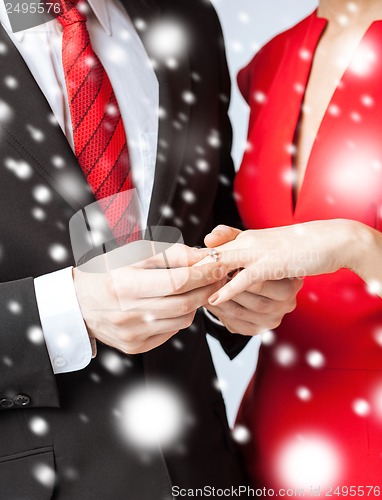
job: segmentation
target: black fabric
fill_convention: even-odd
[[[194,324],[161,347],[142,356],[124,356],[102,345],[97,357],[82,371],[54,376],[45,346],[32,331],[40,326],[32,278],[72,265],[68,223],[74,213],[94,200],[66,139],[54,120],[47,102],[15,47],[0,26],[0,42],[5,46],[0,55],[0,99],[9,109],[2,113],[0,121],[0,312],[0,500],[51,498],[62,500],[159,500],[171,498],[171,484],[189,488],[199,486],[231,487],[246,482],[227,424],[223,400],[214,383],[216,377],[206,339],[205,315],[198,314]],[[167,110],[167,117],[160,122],[158,157],[149,223],[174,225],[180,228],[188,245],[201,244],[204,235],[219,221],[238,226],[239,222],[232,195],[233,164],[230,157],[231,129],[227,115],[230,87],[220,28],[215,12],[206,0],[125,0],[130,18],[146,20],[147,30],[140,32],[150,54],[145,36],[156,22],[170,18],[183,26],[189,38],[186,52],[179,59],[179,68],[170,70],[164,63],[157,66],[161,106]],[[149,384],[162,381],[180,392],[189,409],[191,425],[175,449],[139,454],[121,434],[121,402],[135,385],[144,381]],[[122,370],[116,373],[108,368],[107,357],[112,353],[119,358]],[[212,147],[207,139],[213,131],[218,131],[222,147]],[[193,91],[196,99],[192,106],[181,97],[186,90]],[[194,191],[195,203],[187,204],[183,198],[185,189]],[[66,249],[60,262],[54,259],[54,244]],[[9,74],[20,84],[11,89],[3,83]],[[175,217],[162,217],[163,206],[172,207]],[[42,433],[33,432],[35,418],[42,419]],[[45,202],[38,201],[40,189],[48,190]],[[181,128],[173,126],[181,112],[183,117]],[[208,163],[208,169],[197,168],[201,159]],[[53,469],[55,482],[46,480]],[[45,471],[45,484],[38,471]],[[33,131],[39,131],[39,141],[34,136]]]
[[[247,345],[251,338],[250,336],[246,336],[233,334],[228,331],[224,326],[217,324],[205,315],[205,327],[207,332],[215,338],[220,341],[224,350],[227,355],[231,360],[235,358],[243,349]]]

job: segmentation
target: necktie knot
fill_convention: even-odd
[[[86,22],[86,17],[81,11],[81,7],[85,6],[84,2],[79,3],[78,1],[68,0],[60,0],[59,3],[61,8],[61,12],[57,19],[64,28],[73,24],[82,22]]]

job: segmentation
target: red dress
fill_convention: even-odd
[[[247,467],[255,485],[259,487],[305,489],[305,495],[310,496],[310,487],[321,488],[321,496],[337,496],[377,497],[382,483],[382,302],[353,272],[342,270],[334,274],[308,278],[299,296],[297,309],[285,317],[281,326],[273,334],[264,335],[257,370],[244,398],[238,418],[251,432],[252,440],[243,450]],[[238,205],[247,228],[261,229],[315,220],[342,218],[357,220],[379,230],[382,226],[382,21],[376,21],[368,29],[328,106],[309,159],[303,184],[296,203],[293,194],[293,144],[314,53],[327,21],[313,14],[299,24],[270,41],[239,74],[239,86],[251,109],[248,144],[235,186]]]

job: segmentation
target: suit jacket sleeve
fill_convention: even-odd
[[[214,207],[213,218],[213,226],[211,229],[219,224],[224,224],[244,230],[236,205],[233,194],[233,185],[235,174],[235,170],[231,154],[232,144],[232,127],[229,119],[228,112],[230,100],[231,88],[230,78],[226,56],[223,36],[219,20],[215,13],[215,20],[218,39],[218,47],[220,63],[220,74],[221,84],[220,107],[219,114],[221,135],[220,162],[220,173],[219,184]],[[225,328],[216,324],[205,317],[207,331],[213,336],[218,339],[227,355],[232,359],[238,355],[247,344],[251,337],[240,335],[235,335],[231,333]]]
[[[34,289],[33,277],[0,284],[0,357],[0,411],[25,407],[55,407],[59,406],[56,382],[43,338]]]

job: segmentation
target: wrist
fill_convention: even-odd
[[[343,221],[346,235],[346,245],[344,248],[344,267],[350,270],[362,278],[364,274],[363,268],[365,261],[371,250],[375,245],[375,239],[373,230],[368,226],[357,221],[349,220]]]

